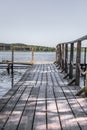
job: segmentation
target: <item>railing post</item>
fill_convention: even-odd
[[[61,49],[62,53],[61,52],[62,55],[62,70],[64,70],[64,44],[62,44],[62,51]]]
[[[86,48],[84,48],[84,60],[85,70],[86,72]]]
[[[65,44],[65,71],[67,74],[68,70],[68,62],[67,64],[68,60],[68,44]]]
[[[57,45],[56,48],[56,62],[58,65],[59,61],[59,45]]]
[[[61,44],[59,44],[59,64],[61,68]]]
[[[14,84],[14,76],[13,72],[14,74],[13,70],[14,60],[14,48],[12,46],[12,59],[11,70],[12,82],[12,88]]]
[[[32,63],[34,63],[34,49],[32,47]]]
[[[71,43],[70,46],[70,58],[69,71],[69,78],[72,79],[73,77],[73,57],[74,47],[74,43]]]
[[[13,70],[14,58],[14,48],[12,46],[12,60],[11,71],[12,76],[13,74]]]
[[[86,67],[86,71],[85,82],[85,93],[87,97],[87,64]]]
[[[78,41],[77,46],[77,50],[76,63],[76,72],[75,81],[75,85],[79,85],[80,77],[80,72],[79,68],[81,55],[81,41]]]

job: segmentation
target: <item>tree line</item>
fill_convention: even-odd
[[[51,52],[55,51],[55,48],[53,47],[39,46],[33,45],[29,45],[18,43],[12,44],[0,43],[0,51],[10,51],[13,45],[14,46],[18,46],[18,48],[15,48],[15,51],[31,51],[32,47],[34,50],[34,51],[39,52],[37,51],[41,52],[39,51],[44,52]],[[25,48],[21,48],[21,46],[25,46]],[[28,47],[30,48],[27,48]]]

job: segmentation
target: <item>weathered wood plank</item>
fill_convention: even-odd
[[[47,126],[48,130],[57,130],[55,129],[61,130],[61,127],[58,115],[57,107],[56,104],[53,90],[54,80],[55,79],[52,80],[51,72],[52,73],[51,71],[50,76],[52,83],[53,84],[49,86],[48,84],[47,89],[47,123],[48,125]],[[52,67],[50,67],[50,68],[52,72]],[[48,81],[49,83],[49,78]]]
[[[9,100],[8,104],[5,105],[7,106],[5,106],[0,114],[0,118],[1,116],[0,121],[0,128],[2,128],[5,124],[9,118],[10,115],[14,109],[14,108],[16,105],[16,104],[20,98],[25,89],[25,87],[20,87],[16,94]]]
[[[20,120],[21,117],[25,106],[29,96],[30,92],[32,88],[32,86],[30,87],[26,87],[26,88],[20,99],[16,105],[8,120],[4,128],[4,130],[9,130],[9,128],[13,130],[16,130],[17,126],[18,127]]]
[[[4,98],[0,101],[4,106],[5,107],[1,106],[0,119],[0,130],[4,129],[5,130],[33,130],[82,130],[86,130],[87,128],[87,102],[86,104],[87,99],[81,98],[76,97],[74,96],[78,89],[73,86],[68,86],[67,81],[66,79],[63,79],[63,74],[60,73],[55,66],[56,65],[44,65],[46,64],[39,65],[39,64],[33,66],[31,72],[30,70],[26,72],[26,73],[22,79],[17,83],[15,87],[10,90]],[[7,98],[6,100],[4,99]]]
[[[35,74],[33,78],[33,81],[37,81],[35,83],[35,85],[34,85],[29,98],[28,100],[23,114],[19,125],[18,130],[27,130],[27,129],[31,130],[33,127],[34,120],[36,108],[37,100],[40,86],[41,82],[38,82],[40,76],[41,79],[41,74],[39,75],[41,69],[39,65],[37,66],[39,67],[35,68],[35,72],[34,70]]]
[[[78,123],[80,129],[85,130],[87,129],[87,115],[84,110],[81,106],[79,102],[77,101],[75,96],[74,96],[72,91],[70,91],[69,87],[65,88],[66,87],[62,87],[62,89],[65,95],[67,101],[71,109],[74,116],[74,121]],[[70,96],[71,94],[70,99],[68,96],[66,90],[70,93],[71,93]],[[63,80],[63,79],[62,78],[62,80]],[[64,81],[63,82],[64,84]],[[63,86],[64,86],[64,85],[63,84]],[[71,99],[71,97],[72,97],[72,98]]]
[[[28,130],[26,129],[32,130],[34,117],[36,106],[37,99],[39,90],[39,86],[38,85],[36,89],[35,86],[32,90],[32,91],[27,103],[23,114],[19,125],[18,130]]]
[[[14,89],[14,92],[10,99],[3,109],[2,110],[0,114],[0,128],[4,127],[7,122],[9,118],[9,117],[13,111],[16,105],[20,98],[26,87],[25,85],[25,81],[26,77],[28,78],[29,71],[28,70],[24,76],[24,80],[23,80],[23,76],[20,81],[20,82],[15,85],[13,89],[12,87],[12,92]],[[10,91],[9,91],[6,96],[8,95]],[[22,79],[23,81],[21,81]],[[7,99],[6,100],[7,102]]]
[[[35,117],[33,126],[33,130],[46,130],[46,109],[45,96],[45,91],[46,85],[44,84],[45,85],[41,85],[40,88],[39,94],[36,107]]]
[[[2,98],[1,100],[0,98],[0,112],[2,110],[11,98],[14,94],[15,96],[15,93],[18,91],[19,87],[24,83],[22,82],[17,82],[14,86],[14,87],[9,90]],[[26,71],[20,80],[25,79],[27,75],[26,74],[25,75]]]

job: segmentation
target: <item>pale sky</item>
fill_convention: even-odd
[[[53,46],[55,47],[58,43],[65,42],[69,41],[74,40],[85,35],[87,35],[87,0],[0,0],[0,42],[7,43],[23,43],[35,45],[49,46]]]

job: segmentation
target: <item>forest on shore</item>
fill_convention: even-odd
[[[31,51],[32,47],[34,50],[34,51],[38,52],[42,51],[40,52],[54,52],[55,50],[55,48],[53,47],[40,46],[36,45],[28,45],[20,43],[14,43],[10,44],[4,43],[0,43],[0,51],[10,51],[13,46],[15,47],[16,45],[15,51]],[[23,47],[24,45],[24,49]],[[18,48],[17,49],[17,47],[18,47]]]

